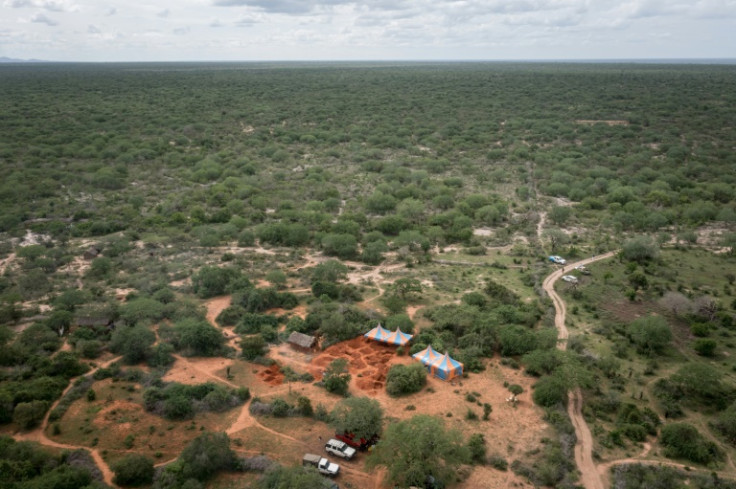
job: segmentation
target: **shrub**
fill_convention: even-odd
[[[122,326],[115,329],[111,339],[110,348],[113,352],[123,355],[125,363],[130,364],[136,364],[144,360],[147,350],[155,341],[155,333],[144,326]]]
[[[152,483],[154,472],[154,465],[152,461],[143,455],[137,454],[129,454],[116,462],[112,466],[113,472],[115,473],[114,482],[119,485],[132,486],[138,486]]]
[[[264,355],[266,350],[266,342],[260,334],[255,334],[257,335],[243,337],[240,343],[242,350],[242,357],[248,360],[253,360],[258,357]]]
[[[624,259],[640,263],[644,263],[648,261],[656,259],[659,255],[659,249],[656,244],[651,238],[640,236],[627,241],[623,245],[621,253]]]
[[[665,447],[664,453],[667,457],[674,458],[681,458],[689,461],[706,465],[724,459],[724,452],[714,443],[704,438],[694,426],[684,423],[672,423],[664,426],[661,431],[660,443]]]
[[[543,407],[551,407],[556,405],[565,403],[567,393],[567,389],[565,385],[560,379],[555,376],[546,376],[539,379],[539,381],[534,385],[533,399],[536,404]]]
[[[22,402],[16,405],[13,414],[13,421],[19,425],[24,429],[29,429],[34,427],[44,418],[45,414],[49,407],[49,402],[47,401],[36,400],[29,402]]]
[[[183,396],[173,396],[165,400],[163,407],[163,413],[166,418],[174,420],[181,419],[185,419],[191,417],[194,413],[194,409],[190,399]]]
[[[272,405],[272,415],[276,417],[284,417],[288,416],[291,406],[285,401],[281,399],[275,399]]]
[[[699,355],[707,357],[711,357],[715,356],[715,352],[717,345],[716,340],[708,338],[699,338],[694,342],[693,347],[694,349]]]
[[[184,480],[192,478],[202,481],[209,479],[217,472],[221,470],[235,470],[238,465],[236,454],[229,447],[229,437],[224,433],[204,433],[192,441],[182,452],[177,462],[181,464],[181,474]]]
[[[349,383],[351,377],[347,369],[347,362],[344,358],[339,358],[334,360],[328,365],[323,378],[325,389],[329,392],[343,395],[347,395]]]
[[[672,338],[672,333],[666,319],[661,316],[656,316],[652,315],[636,319],[629,325],[628,332],[632,342],[636,345],[639,352],[644,353],[649,355],[661,353],[670,342]]]
[[[225,340],[220,330],[211,325],[205,320],[191,318],[180,321],[176,324],[174,330],[178,338],[179,347],[190,350],[194,355],[208,356],[212,356],[220,351]]]
[[[386,389],[388,394],[394,396],[406,395],[420,391],[426,384],[426,379],[427,373],[425,367],[420,363],[413,363],[409,365],[395,365],[391,367],[387,375],[386,384]]]
[[[490,415],[492,412],[492,408],[491,404],[487,403],[484,403],[483,406],[484,411],[483,414],[483,420],[488,420]]]
[[[135,435],[131,434],[128,434],[125,438],[123,443],[124,445],[127,449],[131,449],[133,447],[135,440]]]
[[[304,416],[312,416],[313,412],[311,401],[308,397],[302,396],[297,397],[297,410]]]
[[[502,471],[508,471],[508,462],[503,456],[499,455],[492,455],[488,457],[487,464],[496,469]]]
[[[486,445],[484,435],[479,433],[474,433],[476,434],[471,435],[468,441],[467,446],[469,450],[471,463],[478,464],[482,464],[485,462],[486,450]]]

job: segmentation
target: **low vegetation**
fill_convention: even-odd
[[[570,487],[575,484],[572,429],[564,412],[568,389],[581,388],[598,461],[635,456],[647,442],[652,457],[668,457],[700,468],[726,470],[735,453],[736,351],[736,189],[732,106],[736,106],[736,74],[730,65],[480,63],[383,65],[370,63],[308,66],[259,64],[163,65],[8,65],[1,68],[0,296],[0,421],[9,432],[35,430],[72,380],[76,383],[52,411],[47,436],[68,436],[67,421],[77,421],[92,450],[99,441],[91,427],[105,409],[116,410],[116,421],[137,423],[107,403],[123,402],[167,420],[148,434],[162,438],[199,413],[225,413],[249,399],[250,391],[212,383],[162,382],[174,362],[224,361],[213,377],[249,387],[274,361],[274,351],[295,331],[318,337],[321,349],[355,338],[379,323],[414,334],[406,355],[431,347],[464,363],[464,376],[491,376],[516,369],[535,380],[508,391],[528,403],[551,427],[536,451],[491,446],[488,430],[501,408],[457,386],[464,437],[423,412],[420,397],[431,393],[421,364],[393,365],[384,381],[386,391],[419,415],[404,421],[385,419],[382,405],[354,389],[363,378],[345,358],[323,365],[321,382],[331,403],[327,408],[304,393],[252,401],[286,426],[302,417],[360,437],[385,435],[367,464],[385,465],[392,484],[424,486],[430,476],[450,487],[471,463],[512,471],[540,486]],[[259,460],[237,459],[226,434],[203,433],[176,460],[149,478],[150,459],[131,453],[107,453],[120,484],[201,488],[222,472],[255,469],[250,484],[265,488],[319,484],[315,473]],[[99,487],[99,478],[72,454],[50,454],[35,446],[1,438],[2,460],[15,487]],[[625,464],[611,473],[615,487],[729,487],[730,482],[709,474]],[[567,306],[568,351],[558,351],[553,306],[542,290],[543,279],[557,267],[546,258],[553,253],[572,261],[611,251],[617,256],[570,272],[578,280],[555,285]],[[284,378],[311,390],[312,374],[283,367]],[[232,299],[212,324],[204,301]],[[141,441],[124,450],[143,451]]]

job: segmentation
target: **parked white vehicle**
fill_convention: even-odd
[[[325,449],[328,453],[332,453],[336,456],[343,458],[347,460],[351,459],[355,454],[356,450],[348,445],[344,442],[335,439],[331,439],[325,444]]]
[[[578,283],[578,278],[572,275],[565,275],[561,277],[563,281],[567,281],[566,282],[575,284]]]
[[[566,260],[563,258],[557,255],[551,255],[553,256],[549,256],[549,261],[550,261],[554,263],[563,265],[566,264]]]
[[[338,474],[339,470],[339,465],[331,462],[327,459],[318,455],[312,454],[305,454],[303,457],[303,465],[307,466],[311,465],[317,468],[318,472],[325,475],[334,476]]]

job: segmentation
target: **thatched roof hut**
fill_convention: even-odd
[[[303,351],[308,351],[313,349],[316,343],[316,338],[299,332],[292,332],[287,340],[288,344],[292,346],[292,348]]]

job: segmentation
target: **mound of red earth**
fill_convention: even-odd
[[[282,373],[278,364],[273,364],[264,370],[258,373],[258,376],[265,382],[270,385],[276,386],[282,384],[284,380],[284,374]]]
[[[384,388],[390,360],[396,358],[396,347],[387,345],[360,337],[330,346],[312,360],[310,372],[316,379],[321,379],[324,370],[330,362],[338,358],[348,359],[348,369],[358,388],[362,390],[375,392]]]

